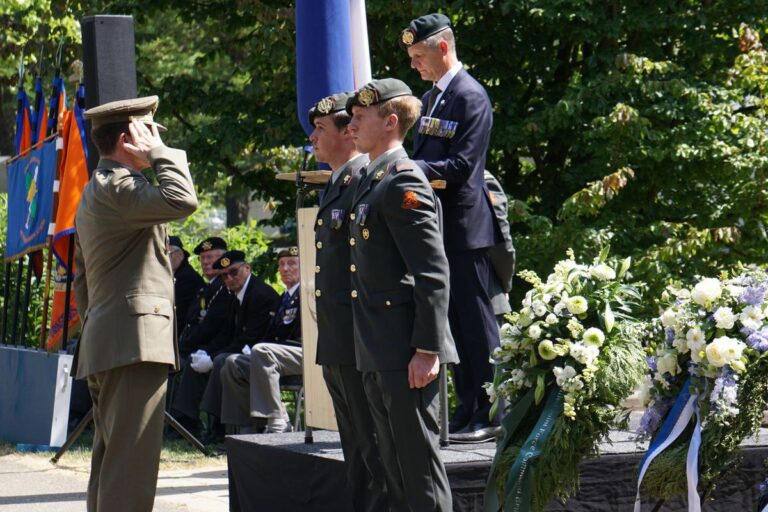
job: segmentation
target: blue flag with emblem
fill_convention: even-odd
[[[53,188],[56,166],[56,148],[55,141],[51,140],[10,164],[7,169],[8,197],[8,215],[5,262],[14,260],[28,253],[45,247],[52,214],[53,198]]]
[[[336,93],[355,90],[371,80],[371,76],[364,0],[296,0],[296,56],[298,111],[299,119],[306,133],[310,135],[312,128],[308,119],[308,111],[314,103],[325,97]]]

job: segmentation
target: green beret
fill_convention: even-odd
[[[446,29],[451,28],[450,20],[446,15],[438,13],[434,13],[419,17],[411,21],[409,26],[400,33],[399,43],[401,47],[406,49],[411,46],[420,42]]]
[[[323,98],[312,106],[309,111],[309,121],[312,126],[316,125],[313,121],[317,118],[336,113],[345,110],[347,101],[354,94],[350,92],[342,92]]]
[[[284,257],[299,257],[299,250],[297,246],[293,246],[289,247],[283,248],[277,251],[277,261]]]
[[[351,115],[353,106],[358,106],[365,107],[378,104],[400,96],[413,95],[411,90],[403,81],[393,78],[385,78],[383,79],[373,80],[356,91],[348,100],[346,104],[346,111]]]
[[[212,266],[215,269],[225,269],[236,263],[245,262],[245,254],[243,251],[235,250],[230,250],[223,254]]]
[[[109,124],[125,122],[130,122],[134,120],[140,121],[146,124],[155,125],[161,130],[166,131],[165,127],[154,121],[153,116],[159,104],[159,98],[156,96],[149,96],[140,98],[120,100],[107,103],[87,110],[84,114],[85,119],[90,120],[93,128]]]
[[[194,254],[199,255],[204,252],[211,250],[217,249],[222,250],[227,250],[227,244],[222,238],[218,237],[208,237],[197,245],[193,250]]]

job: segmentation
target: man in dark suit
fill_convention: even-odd
[[[221,415],[221,404],[222,386],[220,373],[228,357],[233,354],[239,354],[246,346],[250,347],[258,341],[263,340],[280,303],[280,296],[260,278],[252,274],[250,264],[245,261],[245,253],[238,250],[229,250],[213,264],[213,269],[221,271],[221,276],[230,293],[235,297],[230,313],[229,322],[231,326],[230,337],[218,345],[209,347],[209,356],[212,360],[212,367],[208,373],[194,372],[207,381],[200,402],[200,409],[206,412],[218,422]],[[203,437],[202,441],[210,444],[223,440],[224,430],[222,425],[218,430],[214,430]]]
[[[286,289],[281,299],[280,305],[273,317],[270,326],[262,339],[240,353],[228,356],[221,370],[221,423],[240,426],[240,433],[256,433],[265,428],[265,433],[280,433],[289,431],[290,427],[286,410],[281,400],[280,377],[302,375],[302,360],[300,302],[300,272],[298,246],[279,250],[277,258],[279,274]]]
[[[189,254],[184,248],[181,239],[176,236],[169,236],[169,255],[172,268],[174,272],[174,294],[176,313],[177,333],[181,332],[185,325],[187,316],[193,305],[198,293],[205,283],[203,279],[194,269],[190,264],[188,260]]]
[[[351,297],[357,367],[363,374],[363,381],[375,427],[386,478],[387,489],[392,510],[451,511],[452,507],[451,493],[438,445],[438,377],[440,361],[445,361],[446,320],[448,303],[448,265],[441,236],[439,204],[427,180],[401,146],[406,134],[418,117],[420,102],[403,82],[395,79],[373,80],[357,91],[347,104],[347,110],[353,116],[349,126],[358,151],[368,153],[371,161],[350,206]]]
[[[442,203],[444,215],[444,243],[450,267],[450,296],[449,319],[461,362],[453,371],[458,405],[450,423],[450,431],[462,434],[450,439],[462,442],[480,442],[492,438],[498,430],[498,418],[489,419],[490,403],[482,384],[493,380],[493,370],[488,356],[499,344],[499,332],[487,288],[491,270],[486,249],[502,241],[484,183],[483,176],[492,123],[491,105],[485,89],[464,70],[456,54],[454,37],[448,17],[441,14],[429,14],[413,20],[400,35],[400,45],[406,48],[413,68],[419,72],[422,79],[433,83],[434,87],[423,96],[421,114],[414,136],[413,159],[429,180],[441,180],[447,185],[436,193]]]
[[[322,366],[324,378],[332,399],[343,450],[348,484],[352,498],[354,510],[369,511],[388,510],[388,503],[384,483],[384,474],[361,374],[355,366],[354,336],[351,304],[349,228],[350,208],[355,190],[369,158],[356,150],[348,125],[351,117],[346,111],[346,103],[351,93],[340,93],[321,100],[309,110],[309,119],[314,128],[310,136],[316,158],[330,165],[333,173],[322,194],[315,226],[316,256],[315,290],[318,333],[316,362]]]
[[[186,323],[179,333],[179,344],[182,363],[182,369],[178,378],[178,385],[173,395],[171,413],[182,425],[195,435],[199,435],[202,427],[199,415],[200,402],[208,378],[200,375],[191,366],[190,354],[199,350],[205,350],[222,345],[232,336],[230,321],[231,312],[235,298],[224,284],[224,280],[219,276],[220,270],[214,269],[213,265],[227,250],[226,242],[219,237],[208,237],[200,242],[193,250],[194,254],[198,255],[204,275],[209,282],[200,288],[197,295],[186,316]]]

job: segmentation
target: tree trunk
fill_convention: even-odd
[[[240,186],[229,184],[226,190],[226,199],[225,197],[227,220],[227,227],[231,227],[243,224],[248,221],[249,203],[249,192]]]

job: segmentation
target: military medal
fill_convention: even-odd
[[[434,136],[444,138],[453,138],[458,127],[458,122],[454,121],[440,119],[431,117],[424,116],[420,119],[418,132],[421,134]]]
[[[374,178],[376,181],[380,181],[384,177],[385,171],[386,170],[382,169],[375,174]]]
[[[361,203],[358,207],[356,218],[356,223],[361,226],[365,225],[366,218],[369,212],[370,206],[369,204]]]
[[[334,229],[338,229],[342,226],[345,213],[343,209],[334,209],[331,211],[332,227]]]
[[[296,318],[298,312],[298,308],[289,308],[291,309],[286,309],[282,319],[283,323],[287,325],[288,324],[292,323]]]
[[[343,186],[347,186],[351,182],[352,176],[348,174],[344,176],[342,183]]]

